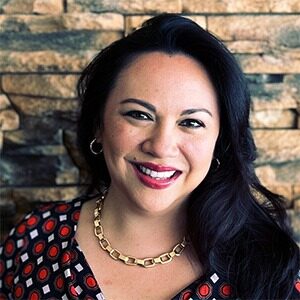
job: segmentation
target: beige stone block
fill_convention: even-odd
[[[264,163],[279,163],[296,160],[300,159],[300,129],[295,129],[293,130],[254,130],[253,133],[258,153],[258,157],[256,161],[257,164]]]
[[[102,49],[106,47],[115,41],[118,40],[123,37],[123,32],[117,31],[96,31],[96,33],[94,39],[95,39],[94,46],[92,47],[88,47],[84,50],[91,50],[98,51],[98,52]]]
[[[283,0],[285,1],[279,0],[270,0],[271,7],[271,11],[273,12],[280,13],[280,12],[291,13],[300,12],[300,4],[299,0]]]
[[[255,171],[256,175],[259,179],[263,185],[271,185],[275,183],[276,181],[276,177],[275,170],[269,165],[265,165],[257,167],[256,166]]]
[[[8,0],[2,7],[2,9],[3,13],[8,14],[29,14],[33,12],[33,5],[35,0]]]
[[[7,109],[5,110],[1,110],[0,113],[0,130],[4,131],[7,130],[15,130],[19,128],[20,121],[19,116],[13,109]]]
[[[234,15],[232,16],[208,16],[208,29],[213,33],[223,40],[228,41],[244,40],[253,41],[268,41],[272,47],[275,45],[285,48],[293,48],[299,46],[299,38],[300,19],[298,15]]]
[[[294,128],[297,121],[297,117],[296,112],[289,110],[267,110],[265,111],[252,111],[250,117],[250,123],[251,127],[256,128]]]
[[[0,15],[0,32],[30,32],[34,33],[51,32],[55,32],[63,29],[62,25],[62,21],[60,16],[54,16],[32,15],[28,15],[18,14],[16,15]]]
[[[300,161],[298,160],[290,161],[285,163],[275,164],[262,165],[256,166],[255,170],[256,174],[263,184],[268,185],[268,184],[275,185],[289,184],[296,185],[300,183]]]
[[[244,41],[238,40],[240,41],[233,41],[227,42],[225,43],[229,50],[233,53],[243,53],[250,54],[265,53],[270,51],[270,47],[268,43],[265,41]]]
[[[138,12],[143,13],[143,0],[88,0],[90,1],[85,0],[81,1],[75,0],[68,0],[68,12],[88,12],[88,11],[97,13],[107,11],[111,11],[124,13],[125,12],[134,13]]]
[[[63,1],[64,0],[35,0],[33,6],[33,13],[40,14],[61,14],[64,12]]]
[[[126,35],[131,32],[141,27],[142,23],[152,17],[154,16],[152,15],[139,15],[137,16],[129,16],[125,17],[125,33]],[[183,15],[183,16],[192,20],[202,27],[202,28],[206,29],[206,17],[204,16],[193,16]]]
[[[125,33],[126,35],[131,32],[141,27],[142,23],[152,17],[151,15],[141,15],[137,16],[126,16],[125,19]]]
[[[287,183],[288,184],[272,185],[271,184],[266,186],[269,190],[276,194],[280,195],[280,196],[284,197],[285,201],[285,206],[287,207],[291,207],[292,203],[292,185]]]
[[[252,108],[254,111],[271,110],[286,110],[291,109],[296,110],[298,106],[298,102],[300,99],[300,87],[298,87],[297,83],[289,82],[282,83],[278,83],[274,84],[266,83],[261,86],[257,85],[254,86],[254,90],[252,92]]]
[[[36,72],[40,73],[47,72],[47,73],[52,72],[56,73],[59,72],[81,72],[86,65],[91,61],[98,51],[78,51],[75,53],[69,53],[59,52],[48,50],[50,51],[44,50],[46,51],[38,51],[32,52],[26,51],[22,52],[0,51],[0,72],[11,73]]]
[[[83,4],[76,2],[79,0],[68,0],[67,3],[67,13],[73,13],[90,12],[91,10],[88,6],[84,6]]]
[[[64,28],[70,30],[101,30],[120,31],[124,31],[124,18],[121,14],[113,13],[104,13],[100,14],[90,13],[72,13],[70,14],[66,14],[62,15],[62,23]]]
[[[198,13],[268,13],[272,12],[281,13],[294,13],[300,11],[300,5],[299,0],[253,0],[255,1],[247,0],[238,0],[240,1],[232,0],[211,0],[207,1],[201,0],[182,0],[183,4],[183,12]]]
[[[295,161],[291,160],[287,167],[278,168],[276,171],[276,177],[279,182],[288,182],[293,184],[298,185],[300,184],[300,162],[299,160]]]
[[[266,0],[238,0],[240,1],[232,0],[211,0],[207,1],[201,0],[182,0],[183,6],[183,12],[196,13],[237,13],[270,12],[270,1]]]
[[[181,0],[88,0],[90,1],[84,0],[79,1],[77,0],[68,0],[68,12],[98,12],[112,11],[116,12],[133,14],[136,13],[144,14],[151,13],[170,12],[179,13],[182,11]]]
[[[11,106],[9,105],[11,105],[9,100],[7,96],[4,94],[0,94],[0,110],[6,109],[7,108]]]
[[[293,185],[293,199],[295,199],[295,204],[297,203],[299,207],[299,213],[300,211],[300,182],[297,182],[299,183]],[[295,206],[296,208],[296,205]]]
[[[190,15],[183,15],[183,16],[192,20],[195,22],[204,29],[207,29],[207,17],[203,16],[195,15],[188,16]]]
[[[35,74],[33,75],[4,75],[2,78],[2,85],[5,92],[9,93],[25,95],[42,96],[48,97],[69,98],[76,98],[76,86],[78,79],[78,75],[41,75]]]
[[[294,184],[299,184],[300,182],[300,160],[291,160],[291,161],[285,164],[279,164],[274,166],[276,174],[276,178],[278,182],[284,182]]]
[[[78,109],[79,103],[77,99],[54,99],[40,98],[34,97],[34,98],[23,96],[17,96],[11,95],[11,101],[18,111],[25,115],[30,116],[48,116],[56,112],[61,113],[67,112],[67,113],[71,114],[71,113],[75,114]]]
[[[272,93],[268,96],[269,95],[256,95],[252,96],[252,107],[254,111],[271,110],[275,109],[278,110],[293,109],[297,109],[298,105],[298,89],[294,88],[289,85],[284,85],[284,89],[278,89],[278,93]],[[279,86],[280,84],[276,85]]]
[[[147,13],[147,12],[164,13],[162,12],[177,13],[181,13],[182,11],[182,1],[180,0],[143,0],[143,11]]]
[[[300,72],[300,52],[297,50],[289,50],[289,51],[273,54],[254,55],[238,54],[236,56],[239,61],[244,72],[250,74],[266,74],[264,73],[271,74],[291,74]]]

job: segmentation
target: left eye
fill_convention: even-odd
[[[181,121],[179,125],[182,126],[189,128],[195,128],[204,127],[204,128],[206,127],[204,123],[202,121],[194,119],[186,119],[182,121]]]

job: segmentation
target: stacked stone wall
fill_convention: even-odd
[[[19,217],[40,201],[70,199],[81,193],[85,176],[84,164],[75,146],[75,130],[78,105],[75,88],[79,73],[99,50],[136,28],[147,18],[162,12],[180,13],[190,18],[222,39],[238,59],[248,79],[252,96],[251,123],[259,155],[256,164],[256,172],[262,182],[272,190],[286,197],[286,206],[291,217],[296,239],[300,241],[300,39],[300,1],[294,0],[118,0],[0,0],[0,147],[1,151],[0,172],[1,197],[0,202],[2,236]]]

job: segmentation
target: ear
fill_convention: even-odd
[[[102,132],[103,132],[102,128],[100,128],[96,130],[95,134],[96,142],[98,143],[102,143],[102,139],[103,141],[102,136],[103,136]]]

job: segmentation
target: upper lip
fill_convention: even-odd
[[[160,172],[167,171],[179,171],[179,170],[173,167],[159,164],[157,164],[149,162],[131,162],[136,165],[140,165],[145,167],[154,171]]]

